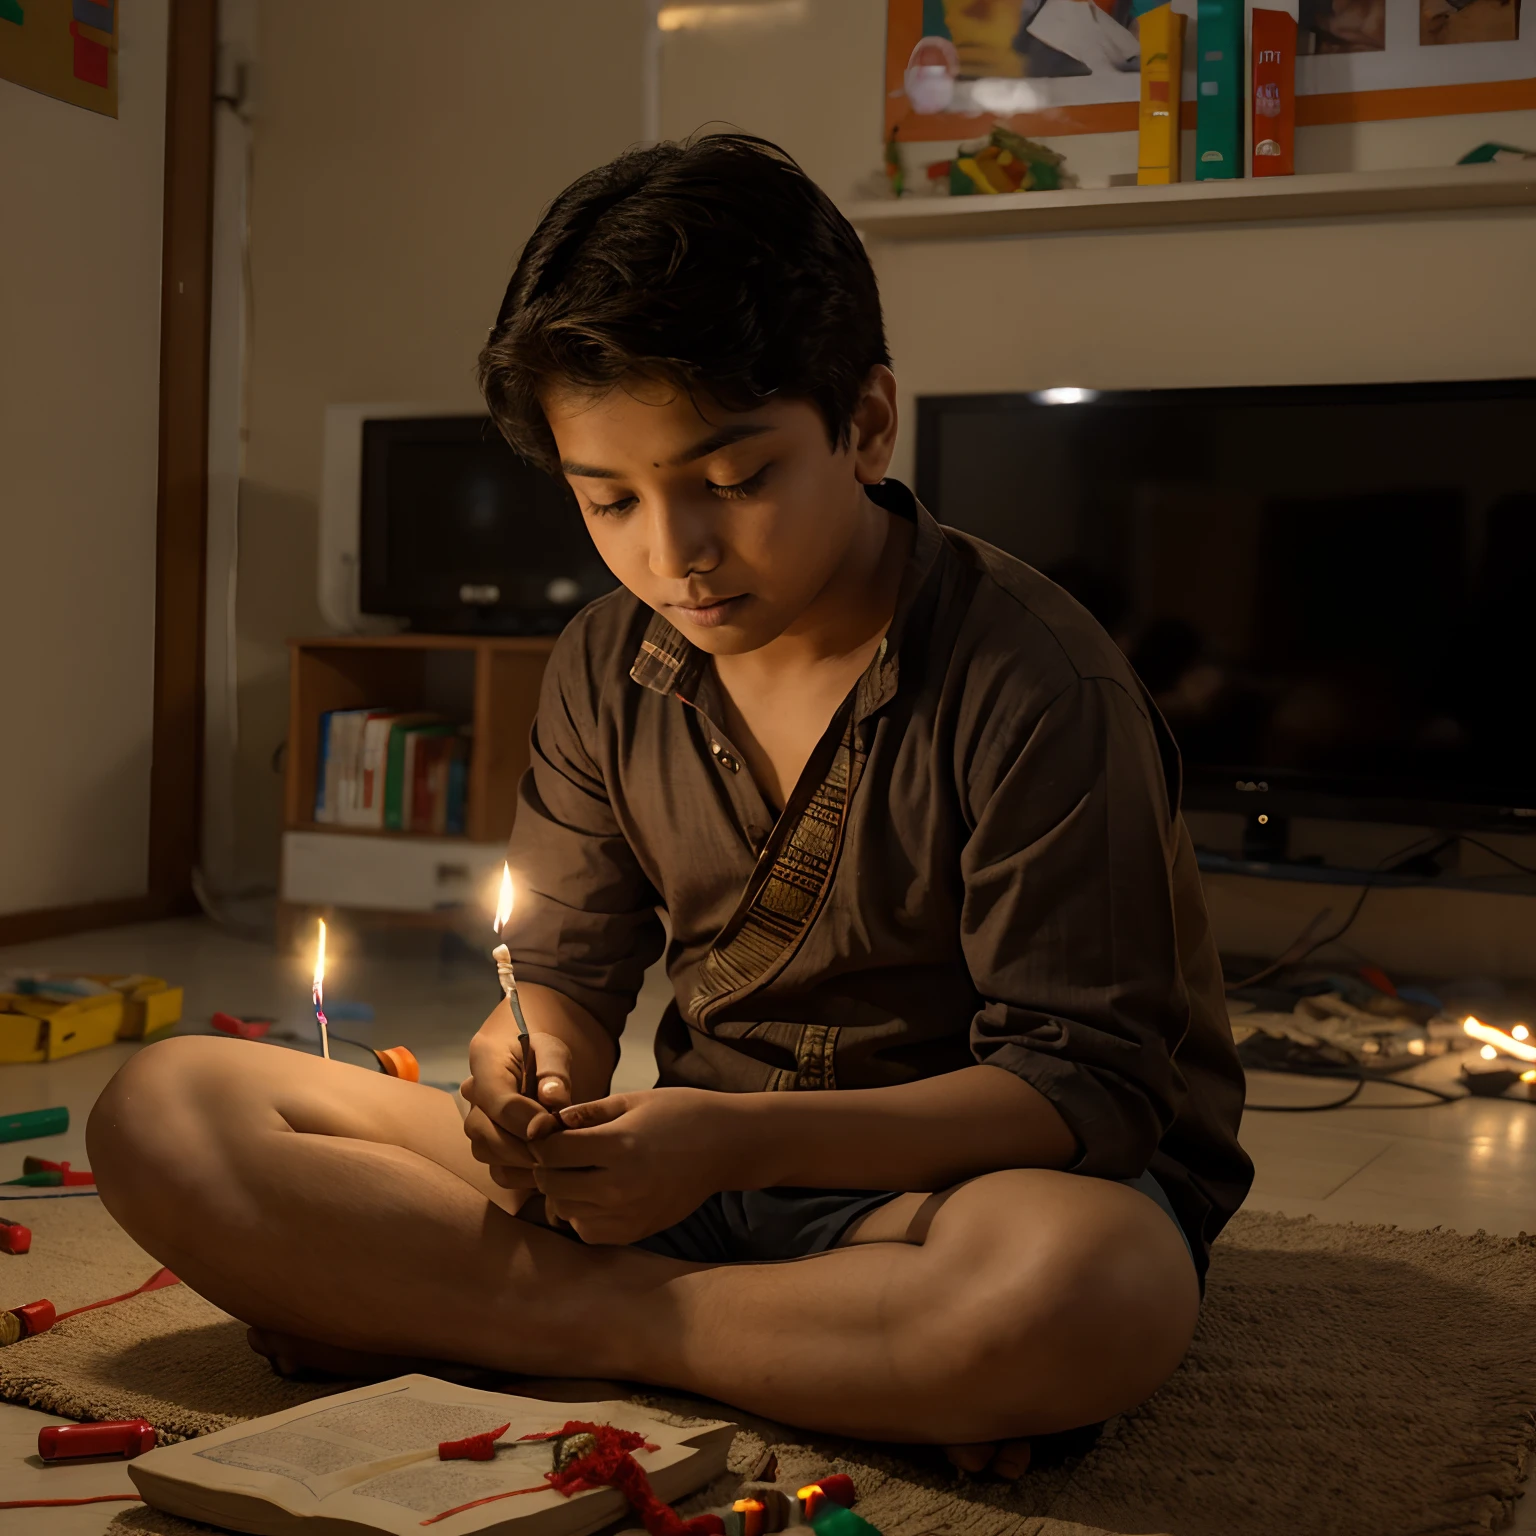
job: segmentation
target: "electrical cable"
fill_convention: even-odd
[[[1457,1103],[1469,1094],[1450,1094],[1427,1085],[1401,1080],[1384,1073],[1371,1074],[1363,1070],[1352,1072],[1340,1069],[1331,1071],[1297,1072],[1292,1075],[1331,1077],[1353,1077],[1354,1085],[1350,1092],[1341,1098],[1318,1104],[1291,1105],[1245,1104],[1245,1111],[1284,1113],[1306,1113],[1341,1108],[1356,1101],[1368,1083],[1379,1083],[1424,1094],[1438,1102],[1432,1105],[1413,1103],[1369,1104],[1361,1107],[1388,1110],[1432,1108],[1442,1104]]]
[[[1465,834],[1456,834],[1457,840],[1478,848],[1509,865],[1520,873],[1531,876],[1536,876],[1536,867],[1527,865],[1478,838]]]
[[[1330,934],[1311,942],[1317,927],[1331,915],[1332,909],[1326,907],[1317,912],[1293,942],[1281,955],[1253,975],[1226,985],[1225,990],[1229,995],[1268,978],[1287,966],[1298,964],[1320,949],[1342,937],[1356,921],[1369,895],[1377,886],[1371,876],[1387,871],[1394,865],[1412,856],[1428,844],[1433,844],[1442,834],[1430,833],[1383,857],[1368,874],[1360,893],[1344,922]]]

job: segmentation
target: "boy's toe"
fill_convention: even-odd
[[[990,1442],[946,1446],[945,1451],[950,1462],[961,1471],[974,1474],[984,1471],[991,1462],[997,1450],[997,1444]]]
[[[1028,1471],[1031,1461],[1032,1446],[1030,1439],[1016,1439],[1001,1442],[992,1461],[990,1470],[997,1476],[1011,1481],[1020,1478]]]

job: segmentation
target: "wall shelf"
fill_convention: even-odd
[[[1536,206],[1536,160],[1515,163],[1459,165],[1422,169],[1347,172],[1250,179],[958,197],[935,196],[858,202],[846,210],[854,225],[869,236],[885,239],[936,239],[1408,213]]]

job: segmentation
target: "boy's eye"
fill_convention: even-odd
[[[607,503],[587,500],[587,510],[590,514],[598,516],[615,516],[627,511],[635,504],[637,498],[630,494]]]
[[[755,494],[760,490],[770,466],[765,466],[748,478],[734,484],[727,485],[706,481],[706,485],[712,494],[724,499],[745,499]]]

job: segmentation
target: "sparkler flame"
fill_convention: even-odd
[[[319,918],[316,958],[313,979],[313,987],[317,993],[323,993],[323,984],[326,965],[326,943],[327,933],[325,921]]]
[[[1482,1054],[1486,1060],[1501,1052],[1527,1062],[1536,1062],[1536,1046],[1496,1028],[1482,1023],[1472,1016],[1464,1019],[1463,1030],[1468,1036],[1483,1043],[1484,1049]]]
[[[494,931],[499,935],[509,920],[513,909],[513,888],[509,866],[504,863],[503,874],[501,882],[494,925]]]

